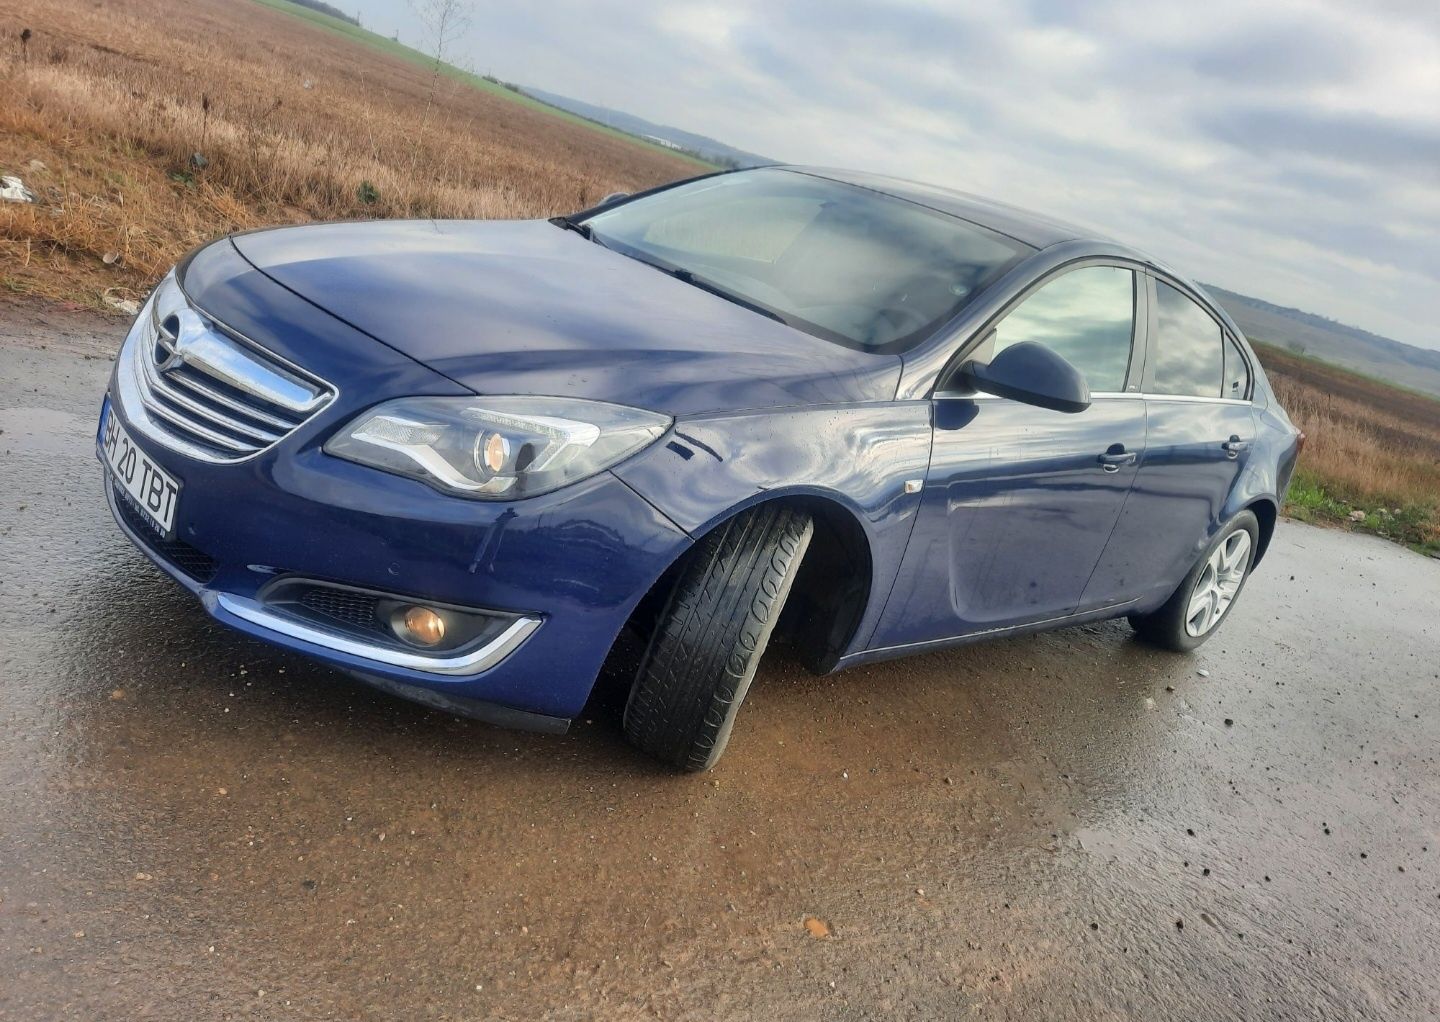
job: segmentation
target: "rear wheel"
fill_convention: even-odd
[[[724,750],[738,712],[814,532],[810,514],[782,505],[771,505],[738,514],[702,539],[687,557],[659,615],[628,698],[623,720],[626,737],[641,750],[680,769],[697,772],[713,766]]]
[[[1164,605],[1151,614],[1130,616],[1129,621],[1143,639],[1161,647],[1182,652],[1195,649],[1213,635],[1240,595],[1252,565],[1259,538],[1259,522],[1251,511],[1242,511],[1227,523]]]

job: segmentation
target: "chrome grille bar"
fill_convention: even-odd
[[[212,327],[193,310],[183,308],[157,323],[157,348],[173,355],[183,352],[185,364],[242,392],[295,414],[304,415],[314,411],[327,397],[325,390],[299,378],[276,363],[261,359]]]
[[[334,388],[205,319],[188,304],[173,279],[167,278],[148,302],[126,340],[117,365],[117,397],[127,417],[145,436],[197,459],[214,462],[237,461],[258,454],[284,438],[335,397]]]
[[[218,389],[208,386],[183,366],[169,373],[169,382],[184,388],[197,394],[212,404],[244,415],[278,431],[281,437],[299,424],[242,403],[221,393]]]
[[[150,359],[142,360],[142,367],[149,385],[150,395],[178,408],[182,412],[188,412],[192,417],[200,422],[236,435],[241,439],[254,441],[255,449],[274,443],[283,437],[294,426],[288,425],[277,432],[244,421],[217,408],[193,399],[182,393],[161,375]]]
[[[242,455],[257,453],[263,446],[237,440],[200,424],[165,406],[150,393],[141,391],[141,400],[148,413],[216,447]]]

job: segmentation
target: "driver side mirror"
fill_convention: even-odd
[[[988,364],[972,360],[961,366],[953,379],[974,390],[1061,412],[1078,413],[1090,407],[1091,397],[1084,375],[1069,362],[1049,348],[1034,342],[1019,342],[1000,351]]]

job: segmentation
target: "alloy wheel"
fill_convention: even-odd
[[[1186,611],[1185,626],[1187,634],[1198,638],[1213,630],[1230,607],[1247,573],[1251,557],[1252,545],[1249,532],[1241,527],[1225,538],[1211,554],[1193,589]]]

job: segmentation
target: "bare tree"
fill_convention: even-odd
[[[435,75],[439,74],[441,66],[449,57],[454,46],[473,24],[474,10],[474,0],[409,0],[409,5],[420,22],[426,38],[426,44],[435,59]]]

